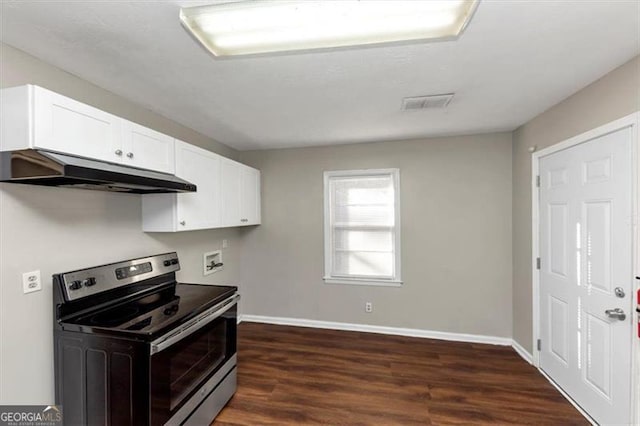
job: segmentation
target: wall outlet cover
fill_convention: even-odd
[[[23,290],[24,294],[42,290],[40,270],[28,272],[22,274]]]

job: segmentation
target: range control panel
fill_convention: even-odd
[[[61,274],[65,292],[65,298],[69,301],[78,299],[148,279],[168,273],[178,271],[181,267],[176,253],[167,253],[150,257],[137,259],[86,269]]]
[[[146,262],[139,264],[118,268],[115,270],[116,278],[120,280],[142,274],[152,272],[153,269],[150,262]]]

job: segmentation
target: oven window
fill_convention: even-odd
[[[219,320],[175,345],[170,349],[171,353],[169,360],[170,408],[172,410],[197,386],[226,359],[227,327],[225,320]]]

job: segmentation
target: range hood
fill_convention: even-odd
[[[172,175],[66,155],[30,149],[0,152],[0,182],[28,184],[120,192],[144,194],[155,193],[195,192],[197,186]]]

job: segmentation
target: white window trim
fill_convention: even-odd
[[[324,264],[324,280],[325,284],[341,284],[352,285],[375,286],[399,287],[402,285],[401,274],[401,220],[400,197],[400,176],[399,169],[395,168],[388,169],[373,169],[330,171],[324,171]],[[332,255],[331,251],[332,243],[332,236],[330,218],[330,206],[329,179],[333,177],[362,176],[374,176],[377,175],[392,175],[394,184],[394,200],[395,218],[394,231],[395,277],[392,279],[380,279],[368,277],[364,278],[336,276],[331,275],[332,266],[331,263]]]

